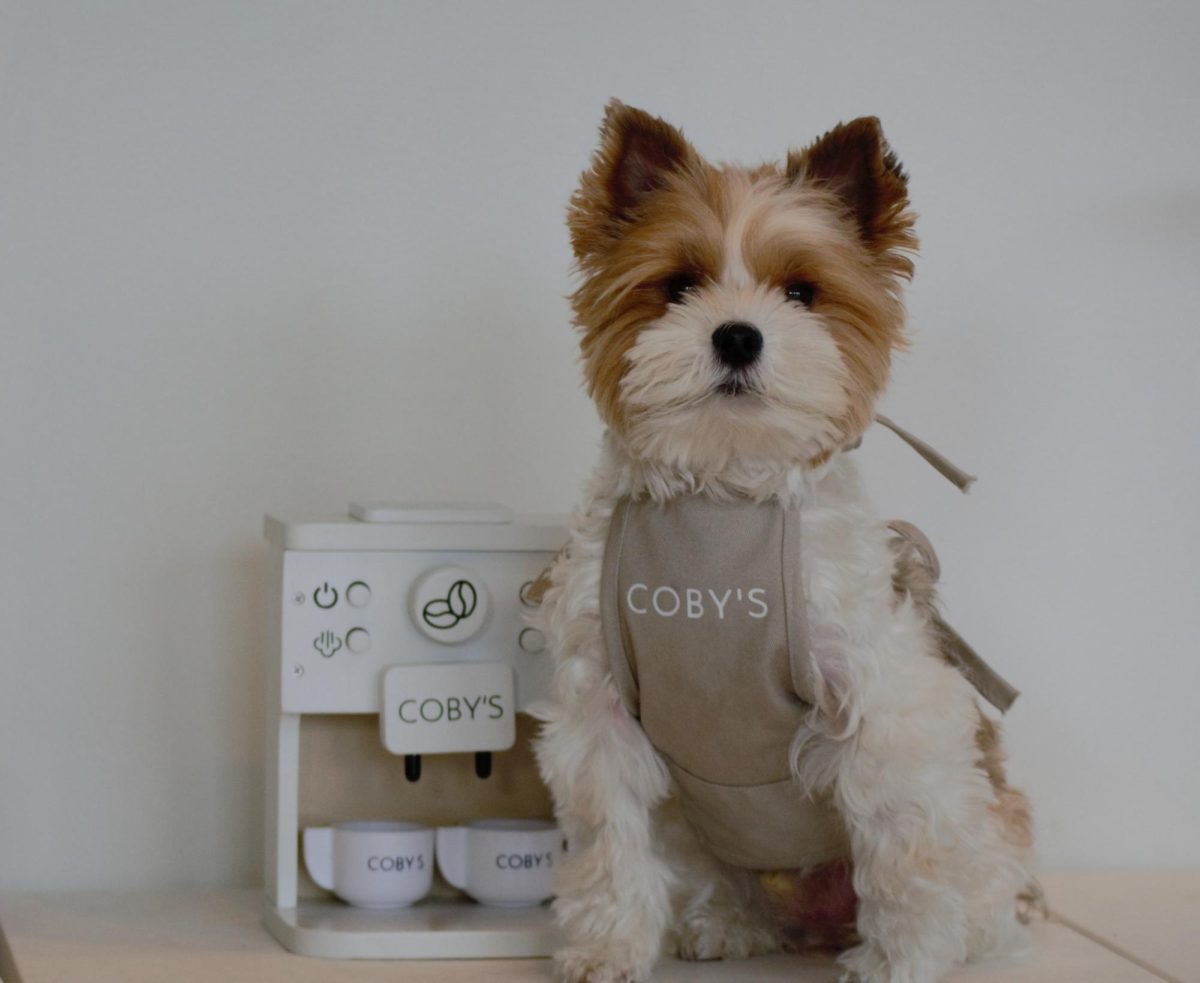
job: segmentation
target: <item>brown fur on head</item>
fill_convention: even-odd
[[[571,202],[567,221],[583,282],[572,296],[588,388],[605,420],[635,455],[691,469],[719,469],[736,459],[785,464],[819,460],[862,432],[888,379],[891,352],[904,342],[900,282],[910,277],[916,242],[905,177],[873,117],[838,126],[804,149],[789,153],[785,165],[734,166],[709,164],[671,124],[614,100],[607,107],[597,151]],[[761,333],[761,354],[753,364],[732,370],[713,355],[713,330],[732,321],[753,326]]]

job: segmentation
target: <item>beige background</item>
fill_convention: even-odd
[[[260,869],[263,666],[268,582],[261,512],[341,511],[351,496],[492,499],[532,512],[571,506],[600,432],[580,387],[564,295],[570,286],[562,207],[592,146],[602,103],[612,94],[669,116],[713,158],[774,158],[840,119],[877,112],[910,171],[924,247],[911,297],[914,350],[899,361],[887,411],[982,477],[971,496],[959,496],[889,435],[871,435],[860,452],[882,509],[918,521],[940,546],[950,619],[1025,694],[1010,716],[1013,771],[1037,802],[1043,853],[1052,865],[1147,866],[1199,864],[1195,702],[1200,683],[1196,573],[1200,335],[1197,5],[1188,3],[921,4],[688,3],[118,3],[0,3],[0,489],[0,887],[34,889],[253,883]]]

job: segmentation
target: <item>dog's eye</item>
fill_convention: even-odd
[[[815,285],[811,283],[803,281],[795,281],[787,285],[785,289],[788,299],[802,304],[806,307],[811,307],[815,297],[816,289]]]
[[[671,277],[666,281],[665,288],[669,303],[676,304],[683,302],[687,295],[695,292],[699,285],[699,276],[689,273],[680,273]]]

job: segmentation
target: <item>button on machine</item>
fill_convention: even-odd
[[[371,641],[369,633],[366,629],[360,627],[351,629],[346,636],[346,645],[350,652],[357,654],[361,654],[367,652],[370,646]]]
[[[446,566],[429,570],[417,581],[412,590],[410,602],[410,614],[416,627],[428,638],[446,644],[462,643],[477,635],[486,624],[490,607],[489,595],[481,579],[471,571],[459,566]]]
[[[544,634],[538,629],[530,627],[526,627],[521,632],[518,639],[519,646],[524,651],[531,654],[536,654],[544,651],[546,644],[546,640]]]
[[[364,582],[360,580],[350,583],[346,589],[345,595],[347,603],[352,607],[359,608],[365,607],[370,602],[372,594],[369,586]]]

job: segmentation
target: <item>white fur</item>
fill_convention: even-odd
[[[962,960],[1011,942],[1018,935],[1014,898],[1029,880],[1028,859],[1006,843],[992,811],[993,792],[977,763],[975,695],[967,681],[933,654],[928,632],[910,605],[894,606],[885,529],[866,505],[853,463],[844,454],[819,472],[787,471],[741,478],[761,494],[801,497],[807,608],[821,701],[794,740],[795,773],[814,790],[830,788],[851,836],[863,943],[842,958],[859,980],[928,983]],[[645,489],[659,497],[692,489],[694,476],[629,458],[618,439],[610,436],[582,506],[573,519],[570,544],[554,570],[541,615],[557,656],[553,704],[538,745],[538,758],[572,849],[560,877],[555,912],[570,944],[557,958],[563,980],[646,980],[666,941],[692,957],[739,956],[768,950],[776,944],[773,927],[754,905],[746,876],[706,856],[679,819],[662,811],[670,790],[666,769],[637,723],[626,712],[612,683],[601,636],[598,599],[601,561],[612,507],[620,496]],[[722,490],[744,495],[736,475]]]

